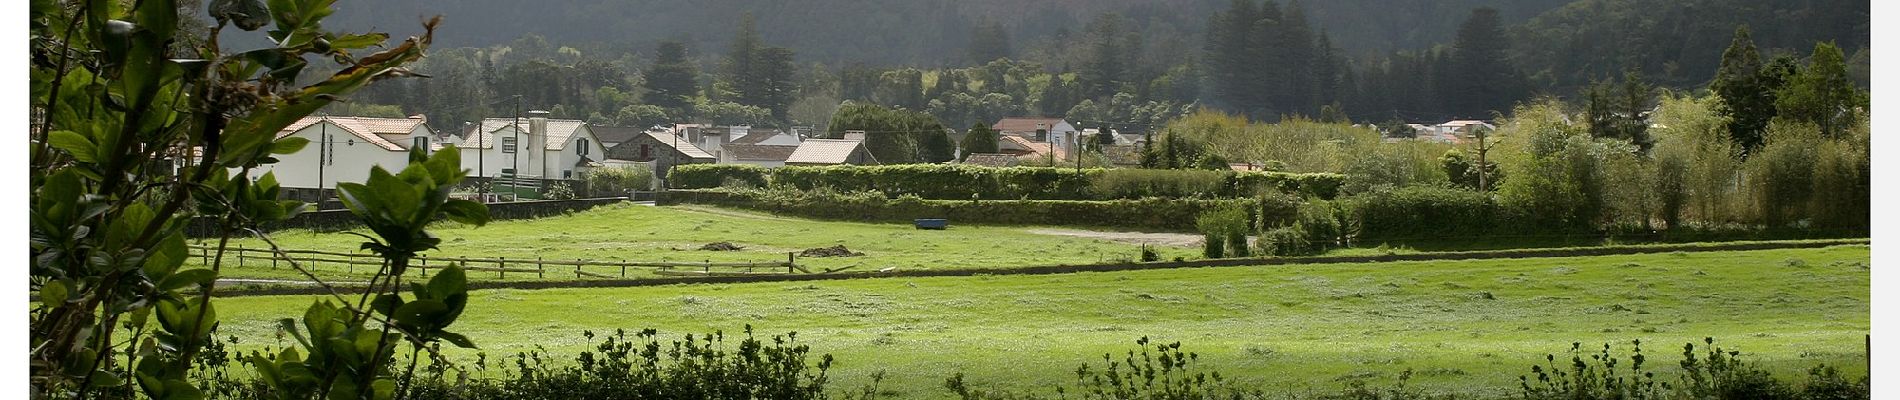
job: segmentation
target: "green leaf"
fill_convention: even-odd
[[[172,380],[166,380],[164,384],[166,391],[166,396],[161,400],[200,400],[204,398],[204,394],[198,389],[186,381],[174,379]]]
[[[301,345],[307,348],[310,346],[310,342],[301,329],[300,330],[295,319],[289,318],[283,318],[278,320],[278,328],[288,333]]]
[[[431,299],[446,299],[454,295],[466,293],[466,277],[463,267],[452,265],[439,272],[436,276],[432,277],[428,285],[428,289]]]
[[[41,286],[39,293],[40,301],[43,307],[56,307],[64,303],[70,296],[69,290],[64,282],[59,280],[52,280]]]
[[[182,232],[168,235],[160,240],[148,255],[144,264],[143,269],[147,276],[156,278],[170,275],[180,267],[190,257],[184,237]]]
[[[88,163],[97,163],[96,147],[90,140],[76,132],[65,130],[58,130],[50,133],[47,140],[50,145],[69,154],[77,161]]]
[[[480,226],[484,225],[491,220],[485,204],[468,200],[455,199],[444,203],[440,208],[450,221]]]
[[[399,296],[391,294],[380,294],[370,304],[371,309],[380,313],[386,316],[394,316],[398,308],[402,306],[405,302]]]
[[[380,45],[390,37],[385,33],[368,33],[366,34],[349,34],[337,35],[329,40],[330,46],[334,49],[357,49]]]
[[[216,279],[217,273],[209,269],[204,269],[200,268],[181,271],[175,274],[165,277],[157,286],[160,291],[171,291],[187,287],[208,285]]]
[[[272,146],[271,154],[292,154],[298,152],[309,144],[310,140],[306,138],[292,136],[277,140]]]
[[[126,384],[125,380],[116,374],[105,370],[94,370],[90,375],[90,384],[93,388],[116,387]]]
[[[458,333],[449,332],[443,331],[445,332],[438,332],[437,336],[448,342],[462,348],[473,349],[479,349],[473,342],[465,336]]]
[[[421,299],[404,304],[397,309],[394,317],[398,323],[426,330],[439,326],[438,321],[448,310],[446,305],[441,301],[430,299]]]

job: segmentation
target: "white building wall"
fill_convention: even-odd
[[[312,142],[303,149],[295,153],[276,156],[278,163],[263,166],[252,170],[251,177],[260,177],[266,173],[273,173],[282,188],[334,188],[338,182],[360,183],[366,181],[372,166],[381,166],[392,173],[399,172],[407,163],[407,153],[400,151],[390,151],[356,136],[343,128],[326,121],[315,123],[290,135],[307,139]],[[334,143],[328,145],[330,151],[335,151],[327,165],[319,165],[320,156],[325,152],[322,135],[326,130]]]
[[[583,125],[572,135],[568,137],[561,150],[544,150],[544,158],[548,163],[545,167],[546,177],[553,178],[578,179],[585,169],[574,167],[584,157],[597,162],[606,159],[605,148],[587,127]],[[587,139],[587,153],[583,156],[579,151],[579,139]]]
[[[503,175],[503,169],[514,169],[517,162],[517,154],[503,152],[502,138],[513,137],[516,133],[512,127],[505,127],[492,132],[480,133],[487,136],[487,142],[492,144],[487,148],[462,148],[462,165],[471,172],[469,176],[496,177]],[[517,146],[522,151],[518,158],[522,175],[535,175],[532,162],[536,158],[525,144],[529,138],[526,132],[521,132],[519,140],[523,145]]]

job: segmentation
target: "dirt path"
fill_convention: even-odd
[[[1202,245],[1202,236],[1193,234],[1098,231],[1048,228],[1028,229],[1027,232],[1037,234],[1100,239],[1133,244],[1143,244],[1188,247],[1194,247]]]

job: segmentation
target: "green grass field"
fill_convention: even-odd
[[[763,334],[798,331],[800,340],[839,358],[832,388],[845,391],[867,383],[872,372],[885,371],[884,390],[900,398],[946,398],[942,380],[961,370],[976,386],[1048,392],[1050,385],[1071,383],[1077,365],[1130,349],[1138,336],[1185,343],[1205,364],[1245,383],[1287,393],[1334,392],[1355,378],[1386,386],[1407,368],[1416,372],[1411,385],[1435,391],[1507,395],[1516,390],[1517,377],[1548,353],[1563,354],[1577,341],[1587,349],[1611,342],[1625,356],[1631,339],[1642,339],[1654,369],[1673,371],[1683,344],[1707,337],[1791,378],[1818,363],[1836,364],[1855,377],[1865,373],[1864,336],[1870,329],[1869,247],[1838,246],[1830,248],[1538,259],[1208,268],[1056,275],[870,279],[805,283],[701,284],[619,289],[485,290],[472,293],[471,307],[454,328],[477,341],[492,363],[540,345],[564,360],[589,347],[580,331],[655,328],[669,335],[722,330],[734,335],[749,323]],[[244,338],[242,350],[278,343],[271,320],[301,314],[313,296],[227,298],[219,301],[223,333]],[[601,238],[594,225],[624,225],[638,233],[658,223],[608,217],[689,211],[639,209],[605,213],[589,226],[566,233],[580,242]],[[859,230],[798,236],[800,243],[825,244],[840,240],[876,253],[880,228],[868,224]],[[1051,254],[1015,248],[984,249],[998,264],[1085,258],[1080,250]],[[689,214],[706,239],[745,233],[781,236],[792,232],[721,227],[725,217]],[[513,232],[503,225],[448,235],[493,243],[493,232]],[[906,256],[890,262],[930,263],[930,257]],[[473,350],[449,353],[461,361],[473,360]],[[970,229],[1000,237],[1010,230]]]
[[[894,267],[901,270],[1075,264],[1139,258],[1140,245],[1096,239],[1029,233],[1025,227],[954,226],[942,231],[918,230],[907,224],[882,224],[816,221],[776,217],[764,214],[699,207],[650,207],[622,203],[565,216],[531,220],[497,221],[480,228],[447,224],[431,231],[447,240],[430,255],[470,257],[508,257],[511,267],[533,268],[532,259],[703,262],[761,262],[784,261],[788,252],[838,245],[866,254],[860,257],[800,258],[797,263],[813,270],[852,267],[854,272]],[[343,233],[317,233],[295,230],[272,233],[273,240],[286,249],[347,252],[357,248],[364,238]],[[303,279],[286,265],[272,269],[267,259],[249,259],[240,267],[234,257],[226,257],[223,278]],[[359,265],[353,273],[338,264],[318,264],[317,274],[326,280],[365,281],[375,268]],[[1200,256],[1198,247],[1159,247],[1163,259]],[[471,279],[536,280],[532,274],[471,273]],[[739,251],[699,251],[702,245],[725,240],[745,248]],[[548,278],[573,278],[572,267],[549,267]],[[254,239],[233,240],[231,245],[252,249],[264,248],[264,242]],[[589,267],[588,272],[619,275],[618,267]],[[636,268],[628,277],[653,276]]]

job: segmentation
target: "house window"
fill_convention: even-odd
[[[512,168],[503,168],[500,173],[504,176],[513,176],[515,172],[516,171]]]
[[[502,153],[516,153],[516,138],[512,137],[501,137]]]
[[[582,138],[577,140],[577,155],[584,156],[588,154],[588,139]]]
[[[429,137],[417,137],[413,139],[413,144],[412,148],[420,148],[425,150],[429,149]]]
[[[572,175],[573,175],[571,170],[563,170],[563,179],[572,179]]]
[[[646,144],[641,144],[639,152],[639,158],[643,160],[650,159],[651,157],[650,150],[650,146]]]

